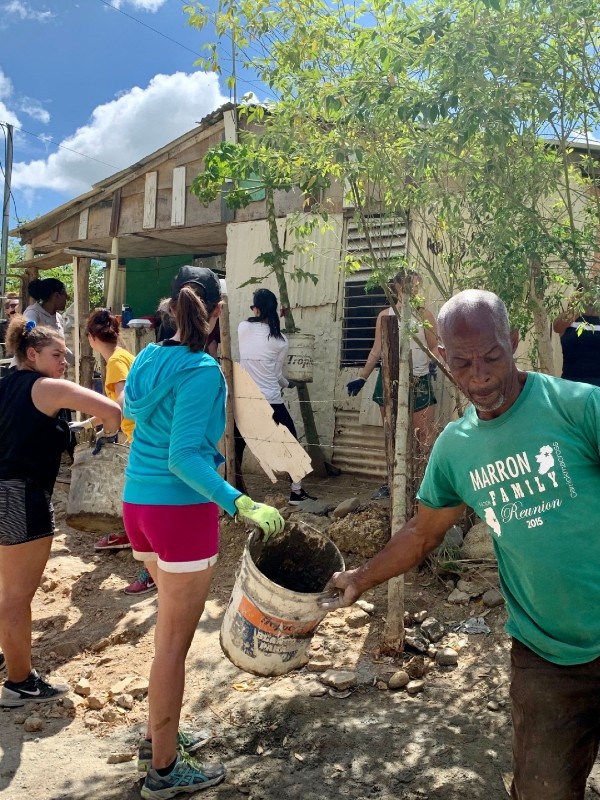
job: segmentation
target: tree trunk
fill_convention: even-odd
[[[554,371],[554,362],[550,321],[543,300],[543,278],[541,274],[540,265],[536,259],[532,258],[530,262],[531,279],[530,286],[530,294],[532,305],[535,336],[538,358],[538,368],[540,372],[552,375]]]

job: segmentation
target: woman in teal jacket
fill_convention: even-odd
[[[209,269],[184,265],[174,280],[170,306],[178,325],[174,338],[146,347],[134,361],[126,382],[124,415],[135,422],[135,436],[131,447],[124,492],[124,524],[136,558],[144,561],[158,588],[158,611],[155,635],[155,653],[150,675],[149,696],[149,716],[146,739],[140,746],[138,769],[147,773],[141,792],[145,799],[171,797],[175,791],[195,791],[221,782],[226,774],[223,764],[200,765],[188,755],[200,742],[177,731],[185,681],[185,660],[209,591],[218,552],[219,507],[256,523],[267,536],[283,530],[283,521],[276,509],[254,502],[227,483],[216,470],[223,460],[216,447],[225,427],[226,385],[218,363],[204,351],[205,343],[221,312],[221,296],[218,278]]]

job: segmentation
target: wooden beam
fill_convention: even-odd
[[[121,188],[119,187],[113,191],[111,217],[109,227],[109,236],[113,238],[118,236],[118,232],[120,219],[121,199]]]
[[[78,239],[83,240],[87,239],[88,231],[89,208],[85,208],[80,212],[79,217]]]
[[[172,226],[177,227],[185,226],[186,190],[186,166],[173,168],[172,191],[172,199],[171,222]]]
[[[158,175],[157,171],[146,173],[145,182],[143,221],[142,227],[145,229],[153,229],[156,225],[156,207],[157,197]]]
[[[89,274],[90,276],[91,258],[80,258],[74,259],[78,261],[76,279],[78,286],[79,320],[79,340],[80,348],[79,371],[80,385],[90,390],[93,386],[94,358],[91,346],[85,334],[85,326],[90,310]]]
[[[112,241],[112,250],[113,260],[111,261],[109,273],[107,295],[107,307],[111,310],[113,314],[117,312],[114,306],[116,298],[118,272],[119,250],[119,241],[118,237],[114,237]]]
[[[110,253],[85,250],[81,250],[74,248],[63,248],[36,256],[32,256],[33,251],[31,246],[27,245],[26,256],[29,252],[29,257],[23,261],[12,264],[10,269],[20,269],[27,270],[31,268],[37,270],[45,270],[60,266],[66,265],[72,261],[72,257],[75,256],[90,258],[97,260],[110,261],[114,256]]]

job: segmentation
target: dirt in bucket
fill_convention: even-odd
[[[334,543],[323,534],[304,532],[294,525],[286,529],[283,535],[271,537],[265,544],[259,537],[253,538],[249,545],[250,554],[256,566],[264,576],[279,586],[294,592],[303,593],[321,593],[333,573],[344,568],[343,558]]]

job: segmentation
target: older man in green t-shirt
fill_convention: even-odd
[[[584,800],[586,781],[596,757],[600,741],[600,536],[596,530],[600,501],[600,389],[518,369],[513,358],[519,335],[510,329],[505,305],[495,294],[472,290],[459,293],[444,305],[439,314],[440,352],[461,389],[472,402],[462,418],[447,425],[434,447],[419,494],[418,512],[375,557],[358,569],[335,574],[329,587],[339,589],[339,597],[322,605],[333,607],[350,605],[367,589],[412,568],[441,543],[446,530],[461,518],[467,504],[491,527],[500,579],[508,610],[507,632],[513,637],[511,694],[513,723],[514,778],[511,795],[516,800]]]

